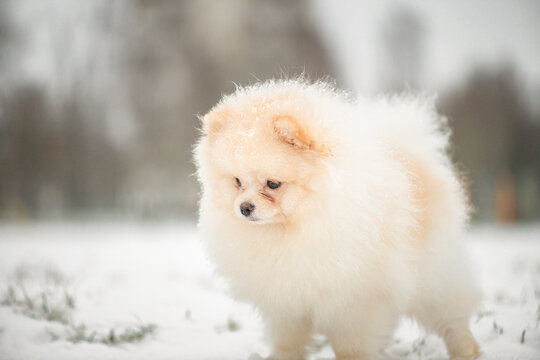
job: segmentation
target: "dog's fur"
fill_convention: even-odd
[[[480,353],[469,329],[469,319],[479,299],[462,244],[461,231],[467,219],[468,207],[462,188],[446,153],[449,133],[442,118],[437,115],[431,100],[407,97],[371,100],[353,99],[323,83],[311,83],[301,80],[270,81],[241,89],[226,97],[202,118],[203,134],[195,149],[195,159],[202,188],[200,207],[200,227],[207,237],[209,251],[219,273],[229,280],[233,296],[253,304],[263,317],[272,346],[271,359],[301,359],[313,332],[326,334],[338,359],[357,359],[374,356],[388,343],[401,315],[409,316],[444,339],[451,357],[473,359]],[[241,214],[240,205],[252,203],[256,209],[247,217]],[[277,190],[269,189],[267,180],[283,183]]]

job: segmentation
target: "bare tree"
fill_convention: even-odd
[[[525,102],[514,67],[510,64],[504,64],[496,68],[478,68],[472,71],[463,86],[442,97],[442,111],[449,116],[453,128],[456,148],[455,155],[457,162],[463,165],[471,182],[473,202],[477,205],[477,216],[482,219],[498,218],[502,220],[529,219],[539,215],[540,201],[540,163],[537,158],[540,151],[540,125],[532,120],[530,110]]]

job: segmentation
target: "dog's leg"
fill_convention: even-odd
[[[270,339],[272,346],[272,353],[268,360],[300,360],[304,359],[307,345],[311,339],[312,329],[311,319],[307,317],[297,317],[286,313],[282,313],[277,316],[265,316],[266,332]]]
[[[399,316],[397,310],[392,306],[382,300],[378,303],[374,301],[367,304],[355,304],[354,308],[346,310],[338,314],[337,318],[333,325],[326,331],[327,335],[336,356],[336,360],[349,360],[372,359],[378,355],[390,341],[394,329],[398,321]]]
[[[463,324],[447,328],[442,336],[447,346],[448,351],[452,359],[476,359],[480,354],[479,348],[468,327],[468,321],[464,321]]]
[[[446,317],[447,314],[436,311],[432,311],[428,314],[426,314],[417,318],[425,328],[438,334],[445,342],[451,359],[476,359],[480,354],[479,348],[469,329],[468,321],[468,317],[456,318],[451,319]]]
[[[423,287],[418,290],[410,314],[418,320],[421,325],[442,337],[446,344],[451,359],[476,359],[480,353],[479,348],[469,329],[469,320],[479,302],[480,294],[476,288],[465,263],[457,258],[451,259],[445,264],[442,257],[439,262],[443,264],[444,272],[433,265],[430,271],[423,271]],[[438,276],[430,276],[436,274],[439,270]]]

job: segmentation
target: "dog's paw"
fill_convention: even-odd
[[[263,360],[305,360],[305,358],[303,356],[296,354],[291,353],[283,354],[284,353],[276,354],[275,353]]]

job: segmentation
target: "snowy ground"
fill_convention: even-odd
[[[176,359],[233,359],[247,360],[254,353],[264,356],[268,354],[258,317],[248,306],[236,303],[226,296],[222,282],[214,277],[205,256],[194,225],[153,223],[149,224],[71,224],[0,224],[0,359]],[[481,359],[540,359],[540,226],[529,226],[524,228],[475,228],[468,234],[471,253],[480,272],[486,300],[472,321],[472,327],[484,353]],[[447,357],[443,342],[434,336],[426,335],[410,322],[404,322],[384,356],[389,359],[438,359]],[[323,339],[316,339],[310,359],[332,358],[332,352]]]

